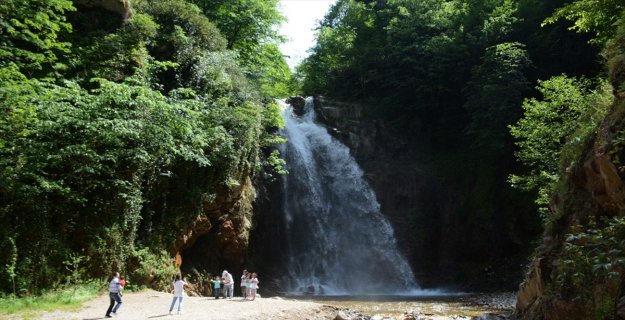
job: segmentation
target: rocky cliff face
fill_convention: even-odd
[[[228,191],[223,191],[212,201],[204,203],[202,211],[197,215],[196,219],[183,230],[180,230],[177,240],[168,250],[172,253],[182,252],[183,270],[190,272],[192,268],[205,269],[211,271],[227,269],[233,274],[237,274],[242,270],[248,247],[253,214],[253,203],[256,196],[256,192],[249,175],[242,174],[240,186]]]
[[[625,216],[625,193],[623,178],[622,146],[615,144],[614,138],[622,134],[621,130],[625,127],[625,115],[622,110],[623,100],[616,104],[612,115],[602,124],[598,133],[590,142],[578,164],[571,168],[565,179],[565,189],[553,195],[552,202],[552,212],[554,220],[544,233],[542,245],[538,249],[525,280],[520,287],[517,304],[516,319],[625,319],[625,285],[622,266],[608,267],[598,261],[602,255],[611,255],[613,250],[622,250],[623,233],[616,236],[617,243],[602,245],[603,241],[612,241],[605,228],[612,228],[608,222],[610,218]],[[594,266],[604,266],[617,273],[614,278],[605,277]],[[614,257],[608,257],[605,263],[612,263],[623,257],[621,252],[616,252]],[[572,255],[571,248],[576,249],[579,245],[581,253]],[[584,235],[596,234],[602,238],[595,239]],[[574,276],[576,272],[585,273],[582,277]],[[591,267],[592,273],[588,274],[586,264]],[[567,268],[566,264],[572,264],[571,268]],[[598,252],[585,252],[592,249]]]
[[[504,282],[517,283],[521,278],[522,257],[528,252],[520,253],[524,245],[536,235],[536,222],[525,208],[514,207],[503,187],[497,187],[494,183],[505,184],[505,175],[496,182],[480,176],[470,164],[462,163],[461,152],[453,149],[440,150],[432,137],[411,137],[396,131],[386,123],[368,114],[365,106],[357,104],[338,101],[324,97],[315,97],[315,107],[320,121],[326,123],[330,132],[349,147],[366,174],[366,178],[375,191],[383,213],[387,216],[393,225],[399,246],[411,263],[421,285],[428,286],[454,285],[465,288],[481,289],[506,287]],[[448,170],[439,168],[439,163],[445,163],[454,160],[462,177],[451,175]],[[496,171],[485,163],[482,172]],[[494,203],[486,205],[480,202],[492,199]]]
[[[569,168],[562,181],[562,186],[552,197],[551,210],[554,219],[546,228],[541,246],[536,249],[535,257],[519,291],[515,319],[625,319],[625,255],[623,251],[625,243],[625,224],[623,218],[625,214],[625,147],[623,142],[625,137],[625,98],[623,86],[625,82],[625,60],[622,54],[625,48],[618,48],[624,43],[618,41],[606,52],[610,60],[610,78],[615,94],[615,101],[609,114],[599,127],[596,134],[590,138],[577,163]]]

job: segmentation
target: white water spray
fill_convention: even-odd
[[[348,148],[329,134],[325,128],[315,123],[315,115],[312,98],[306,98],[305,115],[297,117],[289,106],[285,111],[286,126],[282,134],[289,140],[282,148],[281,153],[286,160],[289,174],[283,177],[284,205],[288,259],[284,272],[287,276],[285,280],[287,291],[297,294],[323,294],[327,295],[344,294],[354,295],[373,294],[395,294],[411,292],[419,288],[407,261],[398,251],[392,228],[381,212],[375,194],[364,179],[362,171],[350,153]]]

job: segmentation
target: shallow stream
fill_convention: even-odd
[[[500,315],[509,315],[514,307],[515,297],[514,293],[499,293],[497,294],[466,294],[425,296],[336,296],[294,297],[299,299],[312,301],[354,311],[366,317],[370,317],[376,315],[396,319],[401,318],[406,313],[412,313],[419,318],[432,319],[467,319],[488,313],[492,313]]]

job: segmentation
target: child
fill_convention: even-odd
[[[122,296],[124,295],[122,294],[124,287],[125,289],[126,283],[125,276],[120,276],[119,285],[120,285],[120,289],[119,293],[121,297]]]
[[[259,281],[256,273],[252,273],[251,280],[250,279],[251,285],[251,292],[252,301],[255,300],[257,290],[259,287],[258,285]]]
[[[248,276],[248,272],[247,270],[243,270],[243,273],[241,277],[241,281],[240,286],[241,292],[243,299],[246,299],[247,284],[246,281]]]
[[[220,294],[221,285],[221,281],[220,276],[217,275],[213,281],[214,287],[214,293],[215,299],[218,299]]]
[[[178,315],[182,313],[182,308],[184,292],[184,286],[188,285],[187,284],[184,280],[181,279],[181,275],[179,274],[180,275],[176,275],[175,280],[173,283],[174,291],[174,295],[172,303],[169,310],[169,314],[171,315],[173,309],[177,299],[179,299],[178,311]]]
[[[251,279],[252,273],[249,273],[248,271],[248,273],[245,280],[246,284],[246,299],[249,299],[251,296]]]

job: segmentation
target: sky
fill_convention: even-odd
[[[317,21],[322,19],[331,6],[336,0],[281,0],[280,4],[283,15],[288,19],[280,28],[280,33],[287,38],[287,42],[279,46],[286,57],[287,62],[292,69],[308,55],[306,51],[314,45],[314,29]]]

